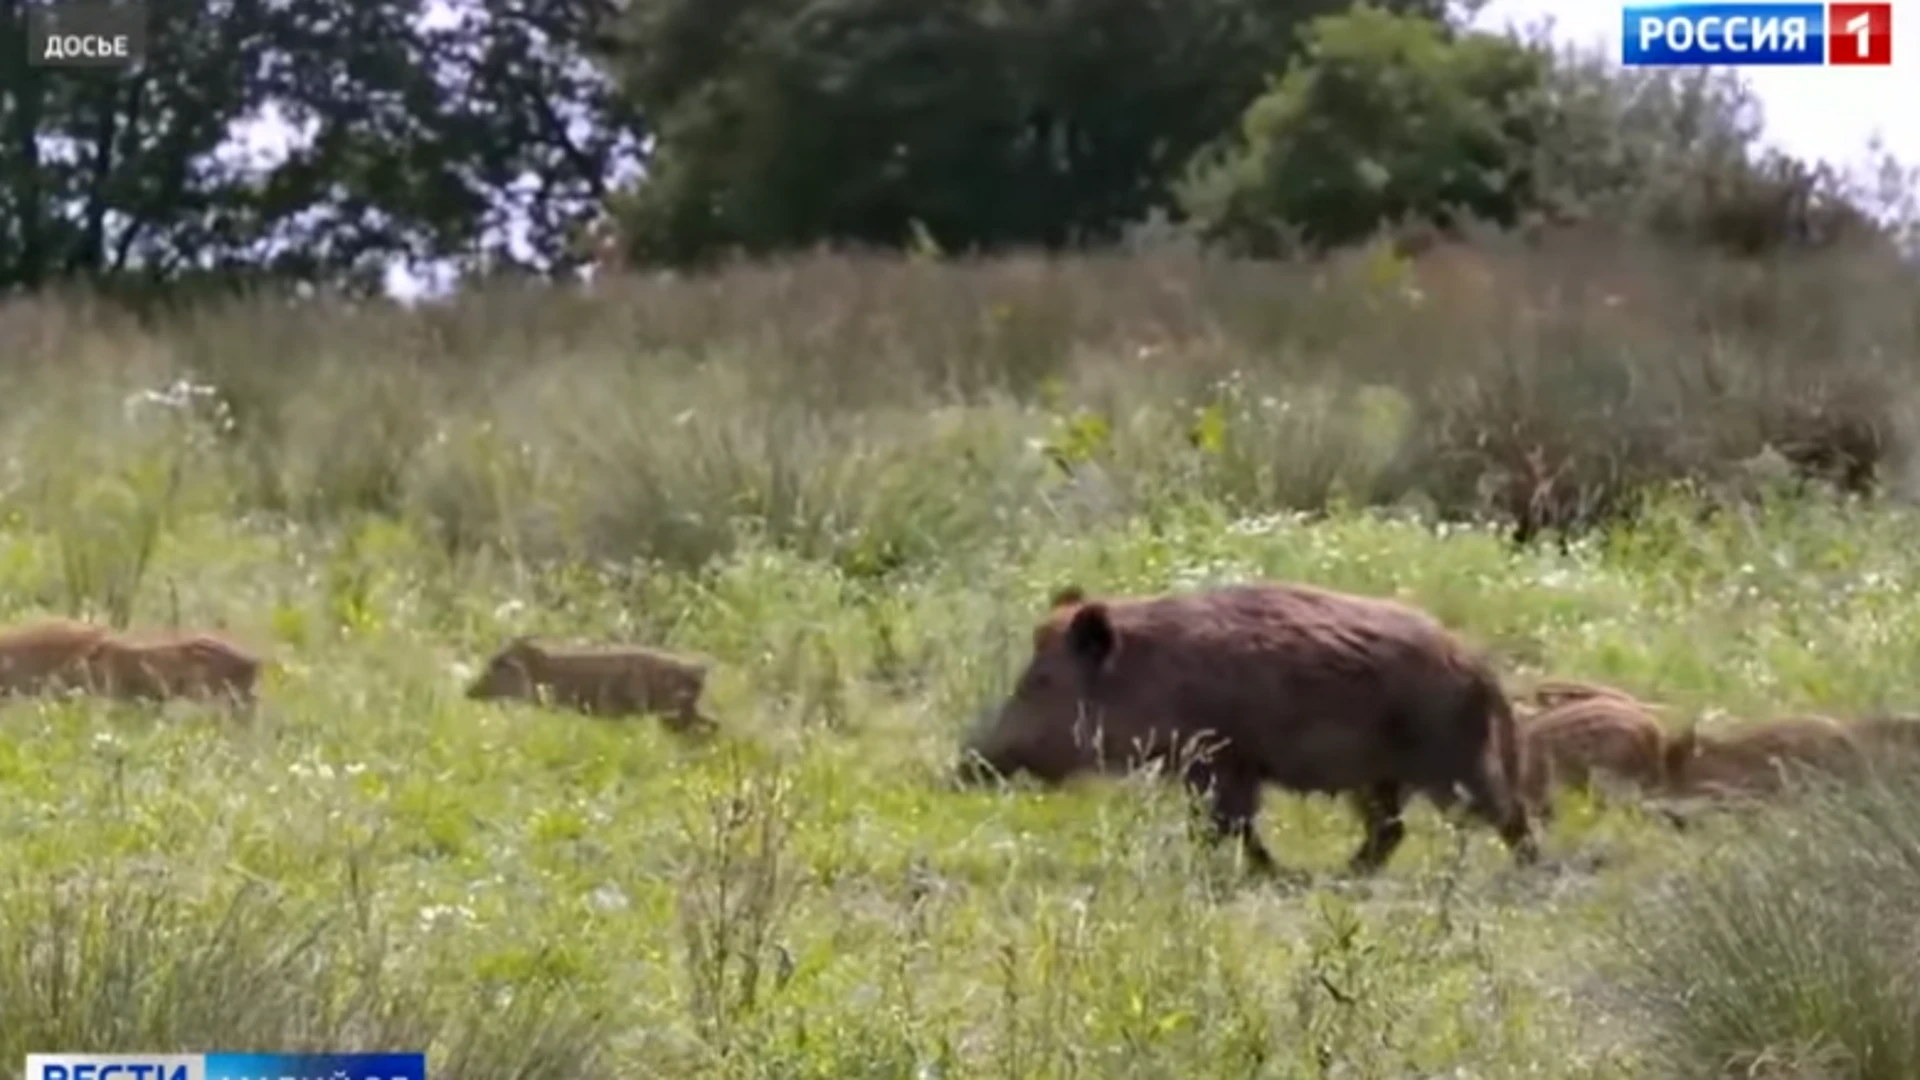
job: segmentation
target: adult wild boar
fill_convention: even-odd
[[[85,662],[94,690],[120,699],[156,701],[177,698],[201,700],[224,700],[247,707],[256,702],[256,685],[263,661],[233,642],[206,633],[186,632],[137,636],[109,635],[99,642]]]
[[[965,785],[1024,771],[1055,785],[1076,774],[1161,762],[1206,800],[1213,842],[1236,836],[1254,868],[1271,872],[1275,864],[1254,827],[1263,782],[1300,793],[1344,794],[1365,821],[1366,837],[1349,862],[1358,874],[1379,869],[1405,837],[1401,814],[1409,796],[1422,792],[1444,811],[1465,795],[1469,809],[1493,825],[1521,864],[1539,856],[1528,818],[1511,789],[1519,754],[1509,703],[1491,670],[1433,618],[1402,604],[1293,584],[1249,584],[1153,598],[1090,600],[1076,587],[1056,594],[1053,612],[1034,630],[1032,658],[997,715],[969,740],[956,778]],[[1212,744],[1205,757],[1182,756],[1197,738]]]
[[[1600,774],[1653,792],[1665,788],[1667,735],[1660,723],[1634,699],[1603,693],[1584,696],[1570,695],[1560,699],[1560,703],[1518,721],[1522,763],[1520,794],[1529,812],[1545,820],[1552,818],[1551,791],[1556,785],[1587,789]]]
[[[466,691],[471,700],[511,699],[548,702],[590,715],[617,716],[659,713],[675,731],[712,730],[718,725],[697,710],[707,675],[706,664],[638,646],[553,647],[522,635],[503,647]]]

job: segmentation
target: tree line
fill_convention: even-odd
[[[1664,241],[1753,255],[1891,235],[1882,199],[1827,169],[1763,147],[1752,100],[1725,73],[1622,70],[1589,53],[1468,29],[1470,10],[1426,0],[764,0],[150,0],[145,56],[126,69],[63,70],[28,62],[27,9],[50,0],[0,0],[0,291],[28,291],[70,283],[165,295],[283,281],[376,292],[389,263],[452,263],[470,274],[563,275],[611,251],[628,265],[689,267],[822,245],[909,248],[955,254],[1110,245],[1156,222],[1251,257],[1312,252],[1392,229],[1518,228],[1602,219]],[[256,161],[235,148],[235,130],[266,116],[293,138]]]

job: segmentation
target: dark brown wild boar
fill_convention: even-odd
[[[46,619],[0,630],[0,692],[9,695],[32,695],[86,689],[85,659],[110,635],[106,628],[66,619]]]
[[[1491,670],[1430,616],[1398,603],[1291,584],[1253,584],[1157,598],[1090,600],[1076,587],[1056,593],[1054,610],[1034,631],[1033,657],[998,714],[968,741],[956,779],[969,785],[1024,771],[1052,784],[1086,772],[1119,771],[1148,761],[1170,765],[1193,792],[1206,795],[1213,840],[1236,836],[1255,869],[1272,870],[1275,863],[1254,829],[1263,782],[1301,793],[1345,794],[1366,823],[1366,837],[1349,864],[1363,874],[1381,866],[1404,839],[1403,808],[1411,794],[1422,793],[1445,810],[1465,798],[1469,809],[1495,826],[1520,863],[1533,862],[1539,854],[1526,813],[1511,790],[1519,753],[1509,703]],[[1202,760],[1176,757],[1197,738],[1210,741],[1213,752]]]
[[[523,636],[511,642],[492,658],[484,672],[468,687],[467,696],[474,700],[513,699],[529,701],[543,700],[590,715],[617,716],[651,713],[661,715],[675,731],[712,730],[718,725],[697,710],[707,675],[704,663],[637,646],[552,647]]]
[[[1631,698],[1602,694],[1567,697],[1562,703],[1519,720],[1518,729],[1522,747],[1521,796],[1529,811],[1545,820],[1551,817],[1551,791],[1556,785],[1587,789],[1598,775],[1608,776],[1651,792],[1665,789],[1665,756],[1667,735],[1659,722]]]
[[[157,701],[178,698],[227,701],[249,707],[256,701],[256,685],[263,661],[236,644],[210,634],[187,632],[136,636],[111,635],[101,640],[85,661],[95,691],[121,699]]]
[[[1702,732],[1697,724],[1668,741],[1665,771],[1669,790],[1681,796],[1762,796],[1776,794],[1785,789],[1789,769],[1805,769],[1841,776],[1854,775],[1867,764],[1860,742],[1846,724],[1826,716],[1802,716],[1731,726],[1720,731]]]

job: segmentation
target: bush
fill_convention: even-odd
[[[1250,263],[1165,251],[1056,260],[1024,257],[953,263],[819,256],[688,278],[630,277],[556,295],[503,287],[418,310],[259,301],[149,330],[51,302],[0,309],[12,393],[0,400],[0,505],[32,522],[69,522],[100,504],[77,497],[112,482],[118,556],[75,534],[65,605],[131,610],[125,593],[143,575],[142,527],[218,506],[333,529],[372,515],[406,523],[453,555],[486,549],[512,558],[697,567],[756,538],[865,578],[896,573],[940,556],[1203,500],[1243,515],[1355,505],[1419,505],[1450,519],[1505,518],[1521,536],[1618,520],[1653,487],[1734,480],[1767,448],[1863,492],[1902,483],[1920,333],[1912,272],[1871,253],[1836,252],[1786,265],[1751,265],[1570,234],[1535,247],[1494,238],[1408,260],[1369,246],[1321,263]],[[176,423],[124,422],[127,399]],[[196,391],[151,395],[183,381]]]
[[[1627,1000],[1645,1019],[1651,1062],[1663,1076],[1693,1078],[1728,1076],[1892,1080],[1920,1075],[1920,837],[1920,775],[1904,772],[1851,791],[1824,784],[1808,790],[1790,814],[1775,813],[1727,843],[1705,865],[1667,883],[1630,908],[1619,926],[1620,979]]]
[[[1890,249],[1915,224],[1912,171],[1875,149],[1880,176],[1875,191],[1833,166],[1806,162],[1763,145],[1758,102],[1733,72],[1627,70],[1587,47],[1555,48],[1541,28],[1531,38],[1456,30],[1415,15],[1395,14],[1365,5],[1308,23],[1302,52],[1241,117],[1237,128],[1196,154],[1177,196],[1198,234],[1235,252],[1268,255],[1348,244],[1386,227],[1412,238],[1492,222],[1533,232],[1578,222],[1601,223],[1646,245],[1762,257],[1846,247]]]
[[[1540,200],[1524,168],[1534,139],[1525,104],[1543,93],[1550,58],[1505,36],[1476,33],[1454,35],[1432,20],[1360,6],[1348,14],[1318,18],[1305,31],[1306,50],[1271,90],[1250,104],[1241,122],[1244,145],[1200,166],[1182,194],[1183,205],[1208,236],[1240,250],[1272,254],[1286,243],[1274,230],[1292,225],[1313,250],[1360,240],[1386,222],[1470,217],[1510,224]]]

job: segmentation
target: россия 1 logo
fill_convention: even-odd
[[[1622,13],[1622,64],[1629,66],[1783,65],[1888,66],[1892,63],[1892,2],[1864,3],[1684,3],[1624,7]]]
[[[200,1054],[30,1054],[25,1065],[27,1080],[426,1080],[425,1053],[220,1053]]]

